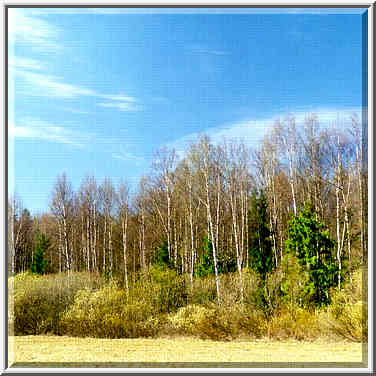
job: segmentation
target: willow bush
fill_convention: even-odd
[[[77,292],[85,287],[94,290],[99,288],[103,283],[100,277],[88,273],[80,272],[67,274],[65,273],[41,276],[28,273],[23,273],[16,275],[13,279],[13,296],[10,297],[13,301],[12,327],[13,325],[15,335],[55,333],[53,334],[62,334],[60,327],[60,316],[73,302]]]

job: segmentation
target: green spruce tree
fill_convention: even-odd
[[[333,258],[332,253],[334,242],[330,239],[328,231],[324,229],[324,225],[315,218],[315,214],[311,204],[307,203],[304,208],[298,215],[291,218],[287,232],[288,237],[286,241],[286,247],[288,252],[295,257],[297,257],[298,261],[304,272],[308,273],[308,278],[306,281],[304,291],[304,299],[306,304],[314,304],[318,306],[326,305],[330,302],[329,289],[337,283],[337,272],[338,270]]]
[[[201,277],[205,277],[209,275],[211,275],[215,273],[214,266],[214,261],[212,251],[212,244],[209,238],[204,236],[203,253],[201,257],[200,262],[197,266],[196,272],[196,276]]]
[[[43,275],[45,272],[47,263],[45,259],[45,254],[49,247],[50,247],[50,243],[45,234],[41,233],[38,230],[36,244],[34,252],[33,261],[32,259],[31,269],[32,273]]]
[[[162,269],[170,268],[170,269],[174,268],[173,262],[170,260],[168,252],[168,245],[167,240],[164,240],[158,247],[155,253],[154,258],[154,265]]]
[[[270,235],[267,199],[263,189],[258,194],[255,189],[252,194],[250,202],[249,221],[249,247],[250,267],[258,273],[264,281],[267,274],[271,272],[274,266],[272,246]]]

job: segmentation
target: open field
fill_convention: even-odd
[[[23,363],[22,366],[29,366],[23,362],[68,362],[72,363],[87,362],[95,363],[106,362],[255,362],[260,363],[279,362],[362,362],[362,344],[350,342],[331,342],[317,341],[312,343],[292,341],[282,342],[261,340],[253,341],[244,341],[220,342],[187,338],[130,339],[105,339],[61,337],[55,336],[18,336],[10,338],[10,359],[15,363]],[[357,368],[362,366],[358,363]]]

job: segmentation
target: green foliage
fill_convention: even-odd
[[[154,255],[153,264],[161,268],[174,268],[173,262],[170,260],[168,252],[168,245],[167,240],[164,240],[157,249]]]
[[[209,276],[215,274],[215,270],[214,263],[212,242],[207,238],[209,237],[204,237],[203,242],[203,253],[201,257],[200,262],[197,266],[195,276],[200,278]],[[235,272],[237,268],[236,263],[234,259],[228,255],[223,254],[218,257],[217,262],[218,270],[218,274],[222,274]]]
[[[107,283],[111,281],[112,279],[112,274],[110,269],[107,265],[105,269],[104,269],[102,273],[102,277]]]
[[[224,274],[233,273],[237,271],[237,266],[235,258],[229,255],[224,254],[220,254],[218,260],[218,268],[219,274]]]
[[[287,251],[291,254],[296,254],[302,269],[308,273],[308,279],[304,287],[305,303],[309,304],[312,303],[318,306],[326,305],[330,302],[329,289],[336,284],[337,269],[332,256],[332,250],[335,244],[330,238],[327,230],[324,230],[324,225],[316,219],[312,206],[308,203],[300,213],[289,221],[289,226],[287,231],[288,237],[286,244]]]
[[[267,209],[267,197],[262,189],[258,195],[256,191],[253,191],[250,202],[249,221],[249,247],[250,265],[252,269],[259,273],[262,278],[265,279],[266,275],[272,271],[274,265],[273,256],[272,245],[270,237],[269,220]]]
[[[37,235],[36,245],[35,247],[33,260],[31,266],[31,271],[36,274],[42,275],[45,273],[46,267],[46,263],[45,256],[46,252],[50,246],[50,241],[47,239],[45,234],[38,232]]]
[[[195,275],[201,278],[214,274],[215,274],[215,271],[213,255],[213,249],[211,240],[208,239],[208,237],[204,237],[203,244],[203,253],[201,257],[200,262],[197,266]]]

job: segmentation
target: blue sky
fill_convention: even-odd
[[[214,141],[224,136],[240,138],[255,146],[275,118],[292,111],[301,120],[306,112],[315,111],[323,122],[333,122],[338,116],[360,111],[362,95],[362,31],[361,14],[366,10],[276,10],[205,10],[53,9],[9,9],[8,51],[9,55],[9,190],[17,192],[27,208],[35,213],[47,210],[51,190],[57,175],[65,171],[77,190],[84,174],[94,174],[99,181],[110,176],[116,184],[123,177],[135,186],[140,176],[148,173],[154,152],[162,146],[176,147],[179,151],[200,132],[208,133]]]

